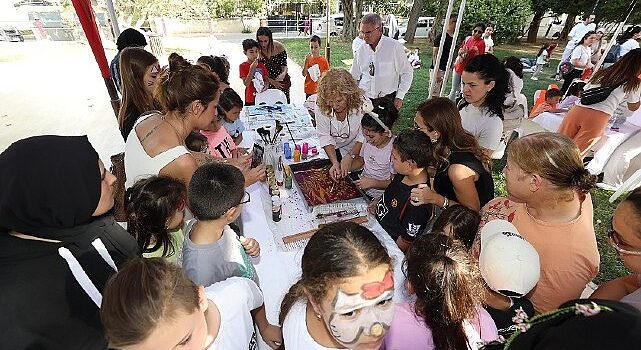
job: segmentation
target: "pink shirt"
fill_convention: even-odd
[[[396,304],[395,314],[391,325],[386,335],[380,350],[432,350],[436,348],[433,342],[431,329],[426,325],[423,318],[415,314],[414,309],[414,303],[407,303]],[[477,343],[483,341],[491,341],[497,339],[498,335],[497,329],[491,317],[487,311],[479,306],[476,319],[464,321],[464,329],[467,336],[470,349],[477,349]]]
[[[359,139],[363,144],[360,153],[364,160],[364,166],[362,176],[372,178],[378,180],[387,180],[391,179],[391,175],[394,171],[391,161],[391,154],[394,138],[390,139],[388,143],[381,148],[379,148],[366,142],[363,137]],[[367,194],[373,197],[378,197],[385,191],[380,189],[367,189]]]
[[[232,151],[236,149],[236,146],[231,137],[227,131],[224,127],[220,127],[219,131],[212,131],[202,130],[201,133],[207,138],[208,146],[208,153],[212,156],[218,158],[232,158]]]

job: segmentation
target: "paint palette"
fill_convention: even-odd
[[[331,162],[325,158],[312,161],[300,164],[292,164],[291,167],[296,185],[305,201],[308,211],[312,211],[315,206],[332,203],[351,200],[363,197],[362,194],[348,177],[334,181],[329,174],[329,170],[331,166]]]

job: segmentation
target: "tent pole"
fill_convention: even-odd
[[[428,98],[434,97],[431,95],[436,82],[440,66],[440,62],[443,52],[444,43],[445,43],[446,33],[452,11],[453,5],[454,0],[449,0],[448,9],[447,7],[446,15],[444,19],[442,32],[436,59],[433,59],[434,65],[433,63],[434,68],[430,77],[428,94]],[[440,92],[439,94],[436,98],[440,96]]]
[[[118,22],[117,16],[115,10],[114,5],[112,0],[105,0],[107,7],[110,20],[111,18],[112,27],[114,35],[115,36],[114,41],[116,41],[120,34],[120,28]]]
[[[443,79],[443,83],[441,87],[440,95],[443,96],[451,70],[452,61],[452,57],[455,50],[459,32],[462,21],[466,3],[466,0],[462,0],[460,4],[456,26],[448,58],[448,62],[446,68],[445,74]]]

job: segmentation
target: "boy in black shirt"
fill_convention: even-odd
[[[416,130],[408,130],[398,135],[393,144],[392,155],[392,163],[396,174],[382,196],[373,200],[370,205],[370,209],[386,232],[394,239],[401,250],[405,251],[415,239],[418,233],[423,231],[432,213],[432,205],[426,204],[416,206],[410,203],[410,194],[412,189],[429,182],[427,167],[434,164],[432,153],[432,145],[428,137],[423,132]]]

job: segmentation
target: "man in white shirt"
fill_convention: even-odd
[[[387,97],[394,100],[394,104],[399,110],[402,106],[405,95],[411,86],[413,75],[413,70],[406,57],[403,45],[397,41],[382,35],[382,21],[380,15],[369,13],[362,18],[359,29],[365,42],[355,53],[351,73],[355,80],[359,82],[359,87],[365,91],[365,96],[371,99],[376,104],[379,98]]]
[[[582,18],[583,22],[577,24],[573,27],[568,35],[568,42],[565,48],[558,66],[557,69],[557,73],[560,66],[563,62],[569,61],[572,52],[576,46],[586,33],[590,31],[595,31],[596,25],[594,22],[595,18],[594,14],[589,15],[585,14]]]

